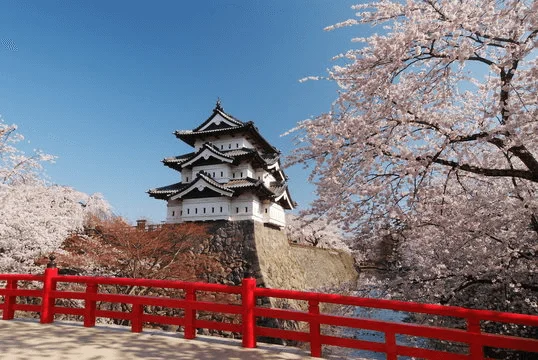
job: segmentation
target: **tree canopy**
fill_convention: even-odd
[[[407,296],[438,302],[530,312],[537,310],[538,199],[538,63],[536,50],[538,34],[538,3],[534,1],[453,0],[386,1],[354,6],[357,17],[326,28],[332,30],[343,26],[370,25],[380,32],[367,37],[353,39],[363,45],[336,56],[338,63],[329,71],[328,78],[339,85],[339,94],[330,111],[300,123],[295,130],[300,147],[291,156],[290,163],[312,164],[311,180],[317,184],[317,198],[308,212],[341,223],[372,244],[390,233],[397,233],[399,261],[394,264]]]
[[[28,156],[17,147],[17,143],[24,139],[17,131],[17,126],[4,123],[0,117],[0,272],[23,272],[42,271],[42,267],[36,266],[35,260],[57,250],[68,235],[75,231],[81,230],[88,216],[105,215],[110,214],[110,207],[100,194],[88,195],[68,187],[48,184],[43,178],[42,163],[53,160],[53,156],[37,151]]]

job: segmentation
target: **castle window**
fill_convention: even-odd
[[[243,172],[241,172],[240,175],[241,179],[243,176]]]
[[[245,212],[248,212],[248,207],[245,207]]]
[[[236,142],[236,148],[240,147],[239,146],[238,142],[237,144]]]
[[[213,179],[215,176],[215,172],[213,172],[212,175]]]
[[[211,210],[212,213],[214,213],[214,207],[212,207]]]
[[[180,211],[180,216],[184,215],[183,214],[183,211],[181,209]]]
[[[236,213],[239,213],[239,209],[240,208],[236,207]]]
[[[231,142],[228,147],[230,150],[231,148]]]
[[[233,178],[235,178],[235,171],[233,174]]]
[[[265,213],[267,214],[268,213],[268,209],[266,207],[265,209]]]
[[[222,206],[221,205],[220,210],[221,214],[223,210]]]
[[[220,175],[222,178],[223,176],[223,172],[221,170]]]
[[[190,209],[187,209],[187,214],[190,214]]]
[[[186,182],[190,181],[189,180],[189,177],[186,177]]]
[[[172,211],[172,217],[175,216],[175,211]]]
[[[197,214],[197,208],[195,208],[195,214]]]
[[[224,145],[221,144],[220,148],[221,148],[222,151],[224,147]]]
[[[204,206],[203,211],[204,215],[206,212],[206,208]]]

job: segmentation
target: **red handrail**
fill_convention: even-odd
[[[142,332],[144,322],[148,322],[183,326],[185,339],[195,339],[197,327],[241,333],[243,347],[256,347],[256,338],[262,336],[309,342],[312,356],[321,358],[323,345],[328,345],[386,353],[388,360],[396,360],[398,355],[435,359],[484,359],[484,348],[489,347],[538,353],[538,340],[528,338],[487,333],[482,331],[481,322],[487,321],[507,323],[538,327],[538,316],[471,309],[459,307],[318,293],[276,289],[256,288],[256,279],[245,278],[241,286],[234,286],[182,281],[58,275],[57,268],[47,268],[44,275],[14,274],[0,274],[0,282],[5,282],[5,287],[0,289],[0,295],[5,299],[0,305],[3,320],[13,319],[16,311],[29,311],[40,312],[40,323],[53,323],[55,314],[67,314],[83,316],[85,327],[94,327],[97,317],[130,320],[132,332]],[[464,319],[467,325],[467,329],[460,329],[324,314],[320,312],[320,303],[338,304],[459,318]],[[465,354],[400,345],[396,341],[397,334],[468,344],[469,353]],[[133,286],[184,290],[185,297],[179,298],[99,293],[99,285]],[[340,326],[377,331],[384,334],[385,342],[375,342],[321,334],[322,325]],[[260,307],[256,306],[256,298],[269,297],[306,301],[309,311],[301,311]],[[308,332],[256,326],[256,321],[258,317],[308,322]],[[197,299],[197,292],[210,292],[241,295],[241,305],[217,303]],[[196,319],[197,311],[205,311],[241,315],[241,324],[237,324]],[[145,314],[144,307],[149,305],[184,309],[183,317]],[[132,308],[130,313],[97,309],[98,301],[131,304]],[[84,309],[56,305],[56,298],[84,300]],[[85,285],[85,291],[57,291],[57,283],[75,283]],[[41,305],[17,304],[17,298],[22,296],[40,298]],[[43,283],[41,289],[24,289],[19,287],[21,281],[31,281]]]

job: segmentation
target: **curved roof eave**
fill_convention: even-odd
[[[202,155],[205,151],[209,151],[212,156],[221,161],[228,163],[233,163],[234,158],[226,155],[215,148],[212,144],[208,143],[204,143],[200,150],[188,159],[181,163],[180,167],[183,168],[193,164],[199,159],[203,156]],[[208,159],[206,157],[204,156],[204,159]]]
[[[181,198],[186,194],[187,194],[196,188],[200,188],[199,182],[202,181],[205,183],[204,187],[207,187],[212,190],[224,196],[232,197],[234,193],[234,190],[226,188],[206,175],[201,172],[197,174],[195,179],[188,184],[183,190],[178,192],[170,197],[171,201],[176,199]]]
[[[191,130],[183,131],[178,130],[174,132],[175,136],[189,145],[194,146],[196,139],[202,138],[210,136],[215,136],[230,133],[245,132],[249,133],[256,138],[255,140],[261,144],[263,149],[268,151],[280,154],[280,151],[278,150],[265,139],[259,132],[259,131],[252,121],[250,121],[241,126],[219,129],[208,130],[200,131],[195,131]]]

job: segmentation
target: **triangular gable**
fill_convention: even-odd
[[[285,181],[287,178],[280,166],[280,164],[278,160],[273,163],[267,166],[266,165],[266,169],[272,173],[276,180]]]
[[[245,125],[240,121],[218,109],[215,109],[210,117],[203,123],[192,131],[196,132],[210,130],[230,128]]]
[[[281,206],[286,209],[291,210],[295,207],[290,197],[289,191],[286,187],[286,190],[282,192],[283,193],[276,197],[274,199],[275,202],[280,203]]]
[[[212,146],[206,143],[202,147],[195,155],[186,161],[181,164],[181,168],[185,168],[185,167],[193,165],[197,162],[201,160],[208,160],[211,156],[221,162],[228,163],[232,163],[234,160],[230,157],[225,155],[217,150]]]
[[[194,191],[198,191],[201,192],[205,190],[212,191],[220,196],[224,196],[231,197],[235,191],[223,187],[203,174],[199,173],[194,181],[186,188],[180,192],[170,198],[171,200],[180,199],[184,197],[188,194]]]

